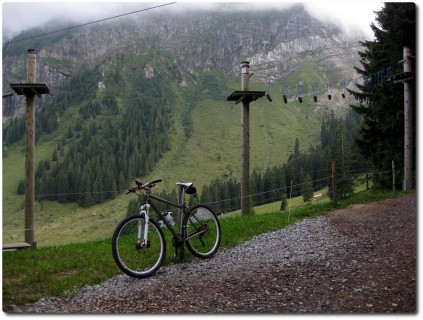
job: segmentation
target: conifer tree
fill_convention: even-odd
[[[403,168],[404,130],[404,106],[403,85],[389,80],[390,72],[402,72],[401,68],[397,69],[398,64],[403,58],[403,47],[408,46],[414,54],[416,46],[416,5],[412,3],[393,3],[387,2],[381,10],[375,14],[379,27],[372,22],[371,26],[376,40],[361,42],[366,50],[359,52],[362,68],[356,67],[356,71],[363,77],[364,83],[358,84],[356,90],[348,90],[360,104],[351,106],[363,116],[363,121],[360,132],[360,136],[357,141],[360,151],[366,158],[371,159],[375,167],[380,171],[385,171],[391,169],[391,161],[395,160],[398,168]],[[390,179],[380,179],[379,184],[384,185]],[[412,109],[415,110],[415,102]]]
[[[286,193],[283,193],[282,196],[280,211],[285,211],[287,207],[288,204],[287,199]]]
[[[303,197],[303,201],[306,202],[310,202],[313,197],[313,192],[312,179],[310,175],[311,174],[306,174],[304,181],[301,187],[301,193]]]
[[[331,160],[336,160],[336,182],[337,180],[336,189],[336,195],[338,199],[347,197],[349,195],[353,192],[353,180],[349,173],[349,168],[346,160],[349,156],[349,149],[348,144],[345,138],[345,127],[342,122],[338,127],[334,136],[331,146],[330,145],[331,151],[330,149]],[[332,186],[330,183],[329,188],[329,193],[332,197]]]

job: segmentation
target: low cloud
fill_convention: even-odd
[[[75,23],[85,23],[143,9],[165,4],[165,2],[157,3],[129,2],[49,2],[41,3],[31,2],[8,2],[2,4],[2,17],[3,35],[14,36],[25,30],[46,24],[53,20],[64,20]],[[383,3],[370,1],[362,2],[358,1],[352,2],[337,1],[337,2],[306,1],[304,4],[307,11],[313,16],[320,20],[337,24],[343,26],[347,31],[356,29],[371,37],[372,33],[369,25],[375,18],[374,10],[379,11]],[[300,3],[298,2],[261,2],[257,1],[251,2],[203,2],[179,2],[162,8],[154,9],[155,13],[160,11],[172,13],[199,10],[251,11],[273,9],[284,9]],[[144,12],[137,15],[148,14]]]

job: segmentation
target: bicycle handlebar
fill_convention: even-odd
[[[127,193],[125,194],[134,193],[138,190],[139,190],[143,189],[148,191],[151,188],[156,184],[163,181],[161,180],[163,179],[156,179],[158,180],[154,180],[145,184],[138,180],[135,180],[136,184],[136,186],[129,188]]]

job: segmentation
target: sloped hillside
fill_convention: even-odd
[[[295,138],[300,139],[302,148],[317,143],[321,120],[331,110],[343,111],[349,104],[334,90],[333,99],[328,100],[323,85],[319,90],[319,101],[315,103],[307,90],[303,103],[298,103],[296,83],[301,81],[322,83],[335,82],[350,75],[357,57],[356,39],[346,39],[339,29],[319,22],[308,16],[301,6],[286,11],[257,13],[247,16],[236,13],[201,12],[182,15],[152,15],[140,21],[129,20],[102,24],[3,46],[3,85],[6,92],[8,83],[23,81],[26,73],[26,51],[29,46],[38,50],[38,82],[46,82],[52,93],[43,100],[38,100],[36,161],[37,165],[37,226],[44,226],[36,235],[42,245],[56,242],[51,234],[61,234],[64,242],[108,236],[115,224],[126,212],[128,198],[120,196],[134,178],[163,178],[164,182],[157,191],[173,190],[176,180],[189,180],[195,182],[198,188],[216,178],[239,176],[240,143],[240,106],[226,101],[226,97],[240,88],[239,62],[245,59],[251,60],[251,90],[264,90],[272,95],[273,102],[262,99],[251,104],[251,169],[263,170],[272,165],[282,164],[293,150]],[[4,241],[11,241],[22,236],[23,210],[24,146],[23,141],[24,129],[22,117],[24,100],[14,97],[3,101],[3,211]],[[32,30],[21,37],[39,33],[44,30]],[[56,229],[69,224],[73,227],[65,231]],[[289,103],[284,104],[282,93],[288,94]],[[268,79],[272,79],[272,85],[265,84]]]

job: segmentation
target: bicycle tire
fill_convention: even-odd
[[[138,231],[139,225],[144,234],[145,217],[137,213],[122,220],[115,229],[112,240],[112,251],[115,262],[124,273],[132,277],[139,278],[144,278],[152,276],[161,266],[166,256],[166,242],[163,232],[155,220],[149,220],[149,243],[143,246],[138,238]]]
[[[185,228],[185,241],[186,245],[192,254],[200,258],[209,258],[213,256],[219,248],[221,240],[221,227],[217,216],[210,207],[203,205],[195,205],[187,210],[184,223]]]

